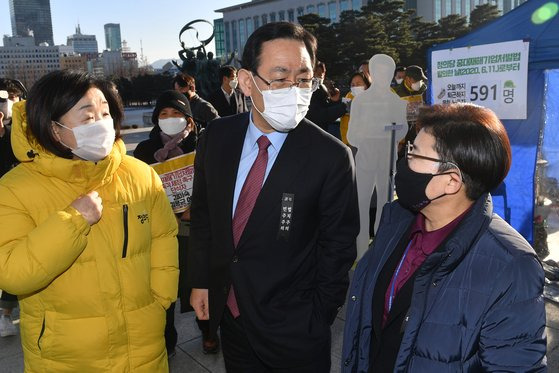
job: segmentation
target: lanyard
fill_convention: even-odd
[[[410,248],[412,241],[410,241],[397,267],[392,280],[391,285],[388,301],[388,313],[391,310],[394,297],[395,288],[395,284],[396,284],[399,272],[404,262]]]

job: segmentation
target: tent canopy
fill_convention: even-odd
[[[482,27],[458,39],[432,47],[428,52],[429,78],[431,83],[431,55],[433,51],[518,40],[529,41],[527,120],[503,120],[509,136],[513,152],[513,161],[511,169],[503,185],[493,191],[495,208],[495,212],[504,218],[529,241],[533,239],[534,177],[540,132],[543,127],[545,112],[544,92],[545,88],[545,70],[559,68],[559,14],[540,24],[533,23],[532,18],[536,11],[546,5],[550,8],[559,7],[559,0],[529,0],[520,6]],[[432,89],[427,100],[433,103]]]

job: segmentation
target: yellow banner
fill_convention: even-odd
[[[167,160],[163,162],[157,163],[151,165],[160,177],[164,188],[171,204],[172,209],[176,213],[182,213],[190,208],[194,174],[194,167],[195,151],[187,154],[181,155]]]

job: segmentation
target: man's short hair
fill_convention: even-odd
[[[406,72],[406,67],[402,66],[397,66],[395,69],[395,75],[398,72]]]
[[[12,79],[0,78],[0,90],[4,90],[8,92],[8,94],[20,97],[23,96],[23,91],[21,87],[13,80]]]
[[[420,127],[435,138],[435,147],[440,159],[454,163],[460,169],[466,189],[466,195],[471,200],[475,200],[483,194],[495,189],[505,178],[510,168],[511,162],[511,154],[510,141],[503,125],[494,112],[489,109],[471,104],[452,104],[450,105],[437,105],[421,108],[417,122]],[[442,163],[438,171],[443,172],[454,167],[447,163]]]
[[[179,85],[179,87],[190,87],[195,85],[195,78],[185,73],[180,73],[176,74],[172,82],[174,88],[175,83]]]
[[[300,41],[304,44],[306,49],[310,56],[312,65],[314,66],[316,59],[317,42],[314,36],[300,25],[288,22],[273,22],[262,26],[252,33],[245,44],[242,59],[242,68],[247,70],[256,72],[260,64],[262,44],[268,41],[279,39],[288,39]]]
[[[223,82],[223,78],[226,77],[230,77],[236,72],[236,68],[232,66],[228,65],[224,65],[226,66],[222,66],[219,70],[219,75],[220,83]]]

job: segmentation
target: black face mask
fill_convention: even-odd
[[[408,161],[406,156],[398,161],[397,166],[397,172],[395,176],[395,187],[398,198],[398,202],[405,208],[418,213],[421,210],[431,202],[446,195],[446,192],[436,198],[430,199],[426,196],[426,188],[430,181],[436,176],[454,173],[452,172],[447,172],[435,174],[425,173],[419,173],[414,171],[409,168]]]

